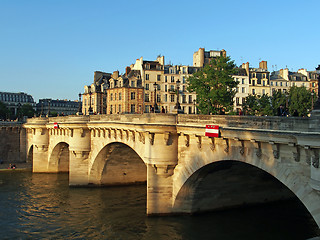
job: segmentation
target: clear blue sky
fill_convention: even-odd
[[[126,67],[142,56],[147,60],[155,60],[158,54],[164,55],[167,63],[192,65],[192,54],[201,47],[210,50],[225,49],[237,65],[248,61],[252,67],[257,67],[260,60],[268,61],[269,71],[273,70],[272,65],[277,65],[278,70],[287,66],[291,70],[296,71],[301,68],[314,71],[320,62],[320,40],[319,21],[320,0],[297,1],[293,0],[243,1],[235,0],[224,1],[208,0],[186,1],[120,0],[115,1],[103,0],[0,0],[0,91],[25,92],[32,95],[36,101],[40,98],[67,99],[76,100],[79,92],[84,92],[83,87],[92,83],[94,71],[112,72],[118,69],[122,74]]]

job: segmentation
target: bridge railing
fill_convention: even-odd
[[[211,124],[218,125],[222,127],[228,127],[273,130],[308,132],[320,132],[320,118],[291,117],[247,116],[215,115],[194,115],[178,114],[180,115],[172,114],[156,114],[152,113],[150,114],[123,114],[101,115],[84,115],[80,116],[72,115],[74,116],[52,117],[48,118],[44,117],[40,118],[32,118],[27,120],[27,124],[43,124],[47,123],[52,124],[55,122],[62,123],[80,123],[84,124],[89,123],[120,123],[143,124],[156,124],[183,125],[203,127],[207,124]]]

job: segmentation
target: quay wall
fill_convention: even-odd
[[[11,163],[26,162],[26,130],[22,126],[23,122],[0,122],[0,162],[5,163]]]

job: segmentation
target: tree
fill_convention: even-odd
[[[235,72],[235,65],[229,56],[227,57],[220,56],[211,60],[209,64],[205,65],[203,69],[195,73],[187,79],[188,87],[188,91],[195,92],[197,95],[197,107],[201,114],[218,114],[233,109],[233,99],[235,95],[236,91],[236,86],[239,84],[231,77]]]
[[[4,103],[0,101],[0,119],[4,119],[3,120],[8,118],[10,115],[10,111]]]
[[[19,109],[17,113],[19,117],[25,116],[29,117],[33,117],[35,112],[35,111],[31,105],[29,104],[26,104],[22,105]]]
[[[290,115],[295,116],[307,116],[310,111],[311,111],[312,105],[312,97],[311,92],[304,87],[298,87],[294,86],[290,88],[289,95],[289,111]]]
[[[273,115],[275,116],[279,115],[278,110],[279,112],[280,106],[284,106],[282,107],[287,108],[288,106],[288,100],[287,98],[288,94],[280,91],[274,91],[272,95],[271,100],[273,111]]]
[[[258,95],[252,95],[250,94],[247,98],[246,96],[244,103],[243,102],[243,107],[245,114],[250,115],[266,115],[268,116],[273,115],[273,109],[271,105],[272,98],[264,93],[262,96]]]

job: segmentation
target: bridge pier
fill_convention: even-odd
[[[69,152],[70,150],[69,159],[70,162],[69,167],[69,186],[85,185],[83,186],[88,185],[89,181],[89,159],[91,147],[91,139],[90,132],[87,128],[83,128],[75,128],[71,130],[71,134]]]
[[[173,179],[173,172],[175,165],[157,164],[148,164],[147,167],[147,215],[164,215],[172,213],[172,201]]]
[[[33,151],[33,172],[48,172],[48,151],[49,141],[48,130],[45,128],[33,128],[32,130],[33,138],[33,142],[34,146]]]

